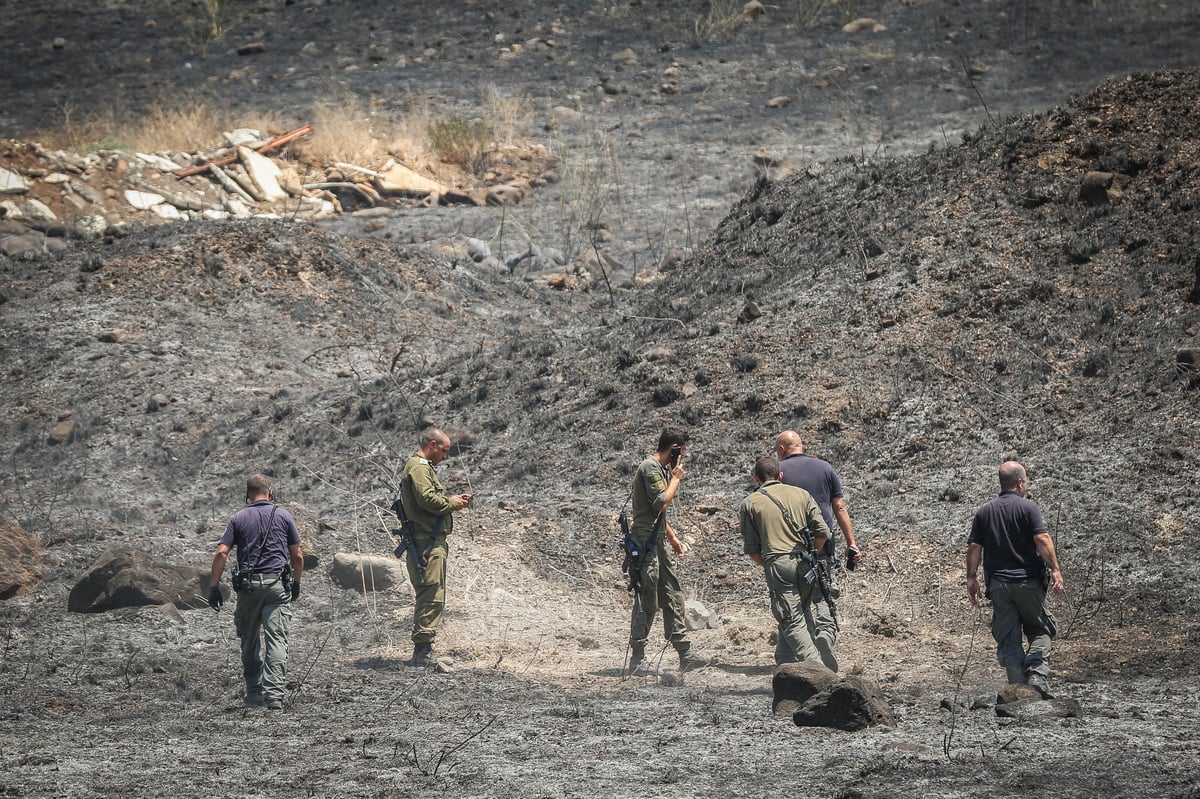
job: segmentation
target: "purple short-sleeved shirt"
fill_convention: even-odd
[[[250,570],[261,573],[281,573],[288,562],[288,546],[300,544],[300,536],[294,519],[288,511],[277,507],[267,500],[259,500],[245,507],[231,517],[218,543],[236,549],[239,570]],[[275,513],[266,543],[262,545],[263,535],[274,508]]]

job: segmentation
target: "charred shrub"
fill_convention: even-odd
[[[750,354],[737,354],[731,360],[731,365],[735,371],[744,374],[751,372],[759,366],[759,361],[756,355]]]

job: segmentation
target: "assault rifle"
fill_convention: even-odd
[[[830,615],[836,628],[838,626],[837,609],[834,594],[830,586],[828,570],[829,560],[814,553],[814,541],[811,531],[807,525],[799,525],[786,506],[775,497],[763,488],[758,488],[759,492],[767,496],[780,510],[787,524],[801,535],[807,550],[799,554],[811,568],[806,577],[810,583],[815,584],[822,598],[829,606]],[[827,539],[826,547],[830,545],[831,540]]]
[[[653,551],[656,545],[656,538],[664,518],[660,512],[643,553],[636,540],[632,535],[627,514],[623,510],[618,518],[623,535],[622,546],[624,557],[621,568],[623,573],[627,574],[630,582],[628,589],[636,594],[640,592],[643,582],[642,567],[645,553]]]
[[[415,534],[415,528],[411,520],[407,516],[401,499],[397,498],[391,505],[400,522],[400,527],[391,529],[392,535],[399,536],[400,542],[394,552],[396,558],[402,558],[406,553],[422,583],[435,539],[441,526],[442,518],[438,519],[436,526],[424,550],[419,547]]]

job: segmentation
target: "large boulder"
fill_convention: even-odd
[[[194,566],[168,563],[128,546],[120,545],[109,549],[98,558],[76,584],[69,595],[68,608],[71,612],[93,613],[127,607],[169,605],[182,609],[207,607],[208,580],[209,570],[197,570]]]
[[[355,590],[361,593],[387,589],[404,583],[406,579],[406,569],[404,563],[398,559],[384,556],[355,553],[335,553],[330,571],[330,577],[335,584],[342,588]]]
[[[789,718],[810,699],[840,682],[838,676],[818,661],[780,664],[776,669],[773,678],[773,713],[778,718]]]
[[[40,541],[26,531],[14,520],[5,516],[0,516],[0,600],[10,598],[27,590],[42,579],[48,551],[41,545]]]
[[[896,720],[891,708],[875,682],[858,676],[851,676],[837,681],[809,699],[793,714],[793,721],[797,726],[826,727],[850,731],[856,731],[879,725],[896,726]]]

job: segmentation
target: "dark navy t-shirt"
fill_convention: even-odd
[[[817,502],[827,526],[832,532],[834,523],[831,504],[833,498],[839,498],[843,496],[842,484],[834,468],[826,461],[802,453],[786,457],[780,463],[783,484],[797,486],[807,491]]]
[[[300,545],[300,536],[293,517],[287,510],[274,506],[269,500],[259,500],[245,507],[231,517],[218,543],[237,549],[238,570],[272,573],[282,572],[288,560],[287,549],[289,545]],[[275,511],[266,543],[260,545],[273,508]]]
[[[1034,535],[1048,531],[1038,505],[1014,491],[1003,491],[999,496],[979,508],[974,517],[968,542],[982,545],[984,552],[983,562],[986,580],[993,578],[1006,582],[1040,579],[1045,565],[1034,544]]]

